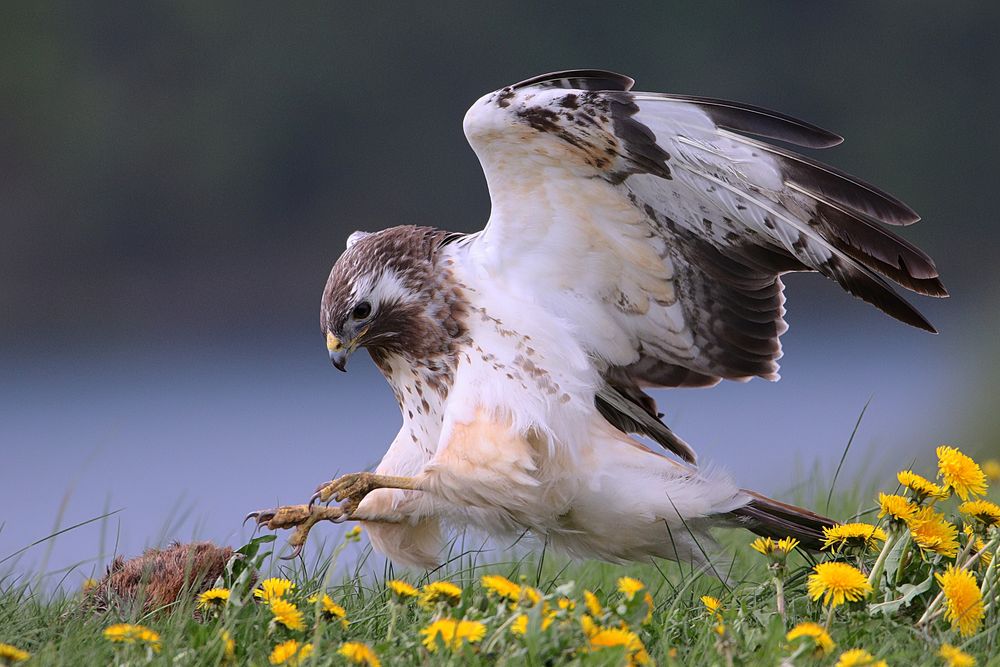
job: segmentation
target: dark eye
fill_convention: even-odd
[[[355,306],[351,314],[353,319],[358,320],[364,320],[371,314],[372,310],[370,303],[366,301],[362,301]]]

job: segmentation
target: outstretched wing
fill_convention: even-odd
[[[780,336],[785,329],[781,273],[816,270],[898,320],[932,332],[930,323],[891,288],[890,281],[922,295],[947,296],[932,259],[881,225],[909,225],[919,218],[910,208],[883,191],[825,165],[744,135],[750,134],[815,149],[840,143],[839,136],[776,112],[714,99],[631,91],[632,79],[608,72],[586,70],[543,75],[483,96],[466,114],[464,129],[485,170],[493,208],[487,227],[472,242],[472,257],[491,277],[523,291],[575,324],[582,344],[608,366],[607,380],[638,405],[643,402],[642,386],[706,386],[722,379],[777,378]]]

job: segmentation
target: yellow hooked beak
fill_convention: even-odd
[[[347,359],[351,351],[349,346],[345,346],[340,339],[331,332],[327,332],[326,337],[326,343],[331,362],[339,371],[346,372],[346,365]]]

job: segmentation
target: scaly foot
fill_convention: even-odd
[[[293,548],[292,554],[281,558],[288,560],[295,558],[300,554],[312,527],[319,521],[327,520],[338,524],[348,518],[340,507],[315,506],[310,504],[286,506],[252,512],[245,517],[244,524],[251,519],[255,519],[257,527],[264,526],[272,530],[291,528],[295,527],[295,531],[288,541]]]
[[[340,508],[348,518],[357,510],[359,504],[371,491],[382,488],[387,488],[411,490],[419,490],[417,479],[406,477],[379,475],[369,472],[348,474],[319,486],[310,500],[309,507],[314,506],[316,502],[326,503],[331,501],[342,502]]]
[[[351,520],[390,523],[398,523],[401,519],[397,513],[384,513],[362,516],[356,514],[359,505],[368,493],[378,488],[394,488],[419,491],[418,479],[404,477],[379,475],[369,472],[349,474],[320,486],[307,505],[293,505],[252,512],[245,517],[244,522],[254,518],[257,526],[264,526],[271,530],[296,528],[288,543],[294,548],[291,554],[281,558],[290,560],[300,554],[312,527],[319,521],[330,521],[336,523]],[[344,504],[331,507],[315,504],[319,502],[326,503],[333,500]]]

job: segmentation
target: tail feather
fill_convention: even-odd
[[[792,537],[798,540],[804,548],[817,551],[821,549],[824,539],[823,529],[837,525],[836,521],[800,507],[780,502],[752,491],[743,491],[752,498],[748,504],[730,512],[739,524],[760,536],[778,539]]]

